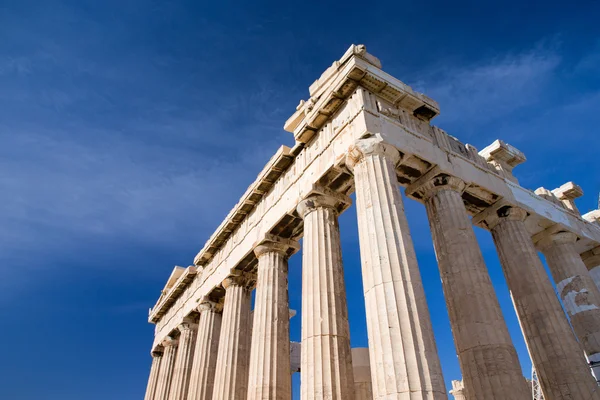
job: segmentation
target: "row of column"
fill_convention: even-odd
[[[447,399],[445,387],[418,265],[394,169],[401,154],[378,137],[360,139],[349,152],[346,164],[354,172],[373,399]],[[289,339],[287,258],[299,249],[296,242],[269,236],[254,248],[258,261],[257,276],[242,274],[228,278],[223,284],[226,290],[222,319],[215,304],[206,301],[201,306],[198,336],[181,334],[179,346],[192,346],[196,340],[194,355],[189,352],[173,366],[172,344],[166,342],[161,360],[153,362],[147,400],[247,399],[252,400],[289,399],[291,392]],[[465,399],[530,399],[530,394],[462,198],[465,184],[457,178],[433,171],[408,187],[406,192],[422,199],[426,207],[463,379]],[[350,201],[347,197],[321,190],[310,194],[297,206],[304,223],[302,311],[301,400],[355,400],[355,392],[337,211]],[[525,211],[505,205],[480,216],[491,230],[521,326],[545,396],[549,399],[600,399],[594,380],[524,224]],[[568,236],[554,235],[537,243],[545,255],[574,328],[591,361],[599,351],[600,295]],[[250,294],[256,279],[256,298],[252,332],[250,336]],[[168,382],[166,371],[172,370],[172,383]]]

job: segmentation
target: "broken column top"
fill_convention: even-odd
[[[600,226],[600,209],[598,209],[587,213],[582,216],[583,219],[589,221],[587,222],[595,223]]]
[[[576,205],[574,200],[579,197],[583,196],[583,190],[577,185],[572,182],[569,182],[554,190],[552,192],[564,205],[567,209],[580,216],[580,213]]]
[[[453,390],[463,390],[464,388],[464,382],[461,380],[452,380],[452,386]]]
[[[518,183],[517,179],[513,174],[513,168],[526,161],[525,155],[517,149],[501,140],[497,140],[485,148],[478,153],[489,165],[493,166],[500,175],[513,182]]]
[[[553,192],[543,187],[539,187],[533,192],[537,195],[551,202],[560,206],[564,205],[563,204],[556,196]]]
[[[503,163],[513,168],[527,160],[524,153],[509,144],[508,144],[501,140],[496,140],[490,145],[480,151],[479,154],[487,160],[485,161],[495,161]]]
[[[567,182],[558,188],[553,190],[552,192],[558,199],[563,200],[573,200],[583,196],[583,191],[581,187],[572,182]]]
[[[580,214],[574,200],[582,196],[584,191],[577,185],[572,182],[567,182],[560,187],[551,191],[542,187],[535,190],[535,194],[536,194],[554,203],[561,205],[566,209],[578,215]]]

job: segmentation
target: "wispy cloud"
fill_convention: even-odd
[[[100,57],[86,49],[77,37],[63,38],[59,44],[45,38],[42,21],[31,30],[18,35],[23,45],[0,60],[0,152],[0,262],[11,275],[11,286],[17,285],[17,275],[26,280],[26,271],[52,269],[55,274],[65,273],[57,260],[76,253],[108,239],[117,246],[108,251],[115,252],[133,242],[151,248],[177,249],[192,242],[196,252],[280,145],[293,140],[281,127],[286,115],[281,106],[283,89],[264,75],[242,85],[229,81],[212,81],[209,75],[218,63],[200,58],[191,62],[201,74],[188,70],[178,55],[158,54],[147,49],[134,49],[134,54],[125,54],[121,57]],[[94,30],[94,22],[69,14],[60,16],[78,25],[90,25],[85,29]],[[101,48],[112,51],[120,45],[99,33],[103,40]],[[191,261],[195,253],[191,252],[181,259]],[[23,30],[14,25],[13,33]],[[114,266],[127,270],[127,265]]]
[[[415,85],[419,89],[438,101],[442,110],[439,119],[442,123],[479,123],[499,118],[522,107],[536,103],[555,75],[561,60],[560,55],[553,50],[538,48],[523,53],[505,54],[470,65],[440,65],[426,72]]]
[[[461,65],[454,63],[433,67],[421,74],[415,87],[440,102],[441,114],[434,122],[466,142],[470,142],[480,148],[500,138],[516,146],[527,154],[537,154],[515,171],[524,186],[534,189],[540,186],[555,187],[569,180],[578,180],[581,171],[595,156],[600,140],[594,132],[600,121],[600,82],[592,72],[600,68],[597,48],[593,48],[576,59],[565,62],[560,44],[552,41],[545,41],[533,49],[501,55],[473,63]],[[600,183],[590,180],[584,188],[596,192]],[[584,204],[588,204],[592,196],[580,201]],[[568,160],[565,164],[557,160]]]

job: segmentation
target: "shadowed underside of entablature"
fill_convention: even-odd
[[[255,268],[257,261],[253,251],[255,244],[268,234],[297,239],[303,235],[302,220],[296,212],[297,203],[313,191],[326,190],[348,195],[354,191],[353,175],[345,164],[348,149],[361,137],[377,135],[396,148],[399,154],[396,170],[399,185],[408,186],[425,176],[444,175],[456,176],[467,184],[461,196],[471,216],[508,205],[524,208],[529,215],[525,223],[532,236],[548,232],[571,231],[579,237],[577,247],[581,254],[600,245],[600,226],[584,219],[571,207],[556,196],[566,196],[573,192],[571,185],[555,192],[550,200],[521,187],[512,173],[513,168],[526,160],[522,152],[499,140],[481,151],[451,136],[429,122],[440,112],[437,103],[381,70],[381,63],[362,46],[351,46],[341,59],[333,64],[310,88],[310,98],[300,103],[296,111],[285,124],[285,129],[293,133],[297,143],[291,148],[282,145],[195,258],[194,263],[161,297],[150,313],[149,321],[157,324],[157,343],[174,329],[183,317],[194,309],[198,299],[206,296],[221,297],[223,292],[221,283],[233,270],[249,271]],[[418,193],[411,193],[411,197],[420,201]]]

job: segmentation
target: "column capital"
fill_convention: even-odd
[[[513,206],[502,200],[501,200],[485,210],[474,216],[472,220],[473,224],[492,230],[499,224],[504,221],[508,221],[512,220],[523,221],[528,217],[529,213],[525,210],[519,207]]]
[[[600,266],[600,245],[594,248],[587,251],[581,254],[582,259],[588,270],[590,270],[598,266]]]
[[[297,206],[297,211],[303,219],[308,214],[318,208],[329,208],[334,210],[338,214],[342,211],[350,206],[352,202],[350,198],[340,193],[337,193],[329,189],[315,186],[311,192],[305,196],[303,200],[301,200]]]
[[[354,166],[364,161],[366,156],[378,155],[390,159],[394,165],[398,164],[402,157],[400,152],[392,145],[385,142],[381,135],[377,134],[367,134],[356,141],[348,150],[346,157],[346,166],[351,170],[353,170]]]
[[[553,231],[551,227],[546,230],[535,235],[533,239],[536,247],[539,251],[543,251],[554,245],[561,244],[571,243],[575,243],[579,239],[576,234],[568,231]]]
[[[164,348],[160,346],[156,346],[151,352],[151,356],[154,358],[158,357],[162,357],[162,356],[164,352]]]
[[[598,209],[589,212],[583,215],[582,216],[583,219],[591,223],[595,223],[595,224],[600,226],[600,209]]]
[[[188,317],[186,317],[182,322],[182,323],[177,326],[177,329],[182,333],[185,331],[193,331],[197,330],[198,326],[198,324],[192,318]]]
[[[206,311],[210,311],[218,313],[221,313],[223,309],[223,303],[219,301],[216,301],[206,296],[204,296],[197,302],[199,303],[197,307],[196,306],[197,311],[201,313],[201,314]]]
[[[176,346],[178,345],[178,340],[175,339],[171,336],[167,336],[161,343],[161,344],[164,348]]]
[[[237,270],[232,270],[231,275],[222,282],[223,287],[227,290],[229,288],[233,286],[244,287],[249,290],[253,288],[256,282],[256,275],[252,273],[244,272]]]
[[[425,200],[429,198],[439,190],[451,190],[462,194],[467,185],[463,180],[442,171],[437,166],[430,171],[418,179],[406,188],[405,192],[407,196],[421,200]]]
[[[278,253],[288,258],[299,250],[300,246],[298,242],[293,240],[281,238],[281,237],[269,234],[266,234],[264,238],[255,245],[254,252],[258,259],[265,254],[273,252]]]

